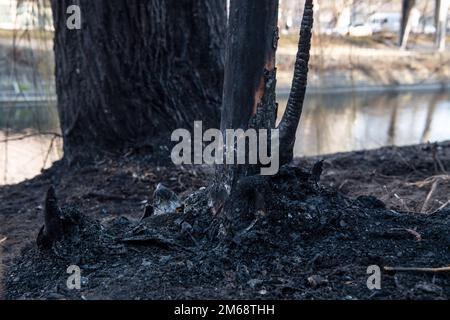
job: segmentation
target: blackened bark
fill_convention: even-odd
[[[256,114],[257,108],[266,92],[266,73],[275,71],[275,57],[278,38],[277,20],[278,16],[278,0],[231,0],[230,9],[228,39],[223,97],[223,104],[221,121],[222,129],[248,129],[251,118]]]
[[[275,129],[277,108],[275,91],[276,83],[275,52],[277,48],[278,32],[277,28],[278,0],[231,0],[226,63],[221,127],[223,132],[229,129]],[[215,217],[207,229],[210,238],[218,237],[231,240],[238,245],[247,232],[253,228],[258,221],[267,215],[268,204],[274,199],[271,185],[275,179],[282,179],[287,171],[282,167],[276,178],[258,175],[263,164],[257,163],[256,165],[245,164],[218,166],[216,183],[208,190],[208,204]],[[295,67],[293,83],[288,106],[279,128],[280,141],[279,150],[273,151],[283,156],[283,165],[292,160],[292,150],[305,96],[311,41],[311,31],[313,24],[313,0],[306,0],[301,32],[301,37]],[[315,166],[309,179],[316,184],[322,170],[322,162]],[[229,148],[233,146],[229,141],[224,148]],[[259,133],[259,141],[263,137]]]
[[[275,128],[277,108],[275,92],[276,84],[276,76],[275,59],[278,36],[277,22],[278,14],[278,1],[274,0],[260,1],[236,1],[231,1],[227,52],[221,127],[223,132],[226,129],[246,129],[250,127],[257,128],[271,129]],[[281,164],[286,164],[292,161],[295,136],[302,112],[306,91],[313,22],[313,0],[306,0],[300,32],[300,36],[291,91],[285,113],[278,128],[280,137],[280,158]],[[227,178],[221,176],[220,180],[225,181],[232,187],[239,177],[254,173],[254,167],[246,166],[226,166]]]
[[[276,76],[275,62],[278,37],[278,0],[231,0],[230,5],[230,11],[228,31],[225,74],[221,122],[222,133],[227,129],[241,129],[245,130],[249,128],[262,129],[271,129],[275,127],[277,107],[275,98]],[[251,174],[249,170],[256,168],[243,165],[224,165],[219,174],[221,182],[233,186],[240,176]]]
[[[204,120],[204,127],[218,127],[219,122],[223,77],[223,48],[226,26],[226,1],[219,0],[52,0],[55,29],[55,49],[58,107],[64,139],[64,153],[67,160],[71,161],[81,155],[91,156],[103,151],[116,151],[124,148],[145,145],[151,146],[155,156],[169,150],[171,132],[178,128],[192,128],[194,120]],[[67,7],[73,4],[80,5],[82,16],[82,30],[70,30],[66,27]]]

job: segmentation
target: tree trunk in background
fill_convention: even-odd
[[[441,52],[445,50],[446,34],[448,14],[449,9],[450,5],[450,0],[436,0],[435,18],[436,20],[436,36],[435,40],[436,44],[436,48]]]
[[[94,0],[51,0],[56,32],[55,38],[56,80],[60,120],[64,138],[64,153],[67,161],[75,161],[79,156],[90,157],[102,151],[119,151],[129,147],[149,146],[155,158],[169,154],[170,137],[173,130],[179,128],[192,129],[194,120],[203,120],[205,127],[218,127],[223,83],[223,50],[226,26],[226,2],[222,0]],[[67,7],[74,4],[80,5],[82,16],[82,30],[70,30],[66,27]]]
[[[401,24],[400,35],[400,39],[399,44],[402,49],[406,49],[407,44],[409,36],[411,29],[410,15],[412,10],[416,3],[416,0],[403,0],[402,5]]]

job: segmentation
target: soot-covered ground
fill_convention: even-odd
[[[211,172],[147,167],[145,157],[135,156],[62,172],[58,166],[32,181],[18,186],[3,187],[2,200],[6,200],[2,219],[7,222],[0,232],[8,239],[3,243],[4,261],[4,297],[10,299],[183,299],[206,298],[345,299],[448,299],[450,295],[450,275],[447,269],[435,269],[450,266],[450,209],[446,205],[449,193],[450,143],[399,148],[387,148],[325,157],[324,174],[320,183],[310,169],[317,159],[300,159],[292,166],[282,168],[276,177],[249,177],[240,184],[238,195],[228,209],[230,215],[225,219],[213,219],[207,195],[211,182]],[[49,184],[55,185],[64,220],[70,232],[50,249],[39,249],[34,241],[42,223],[42,199]],[[163,182],[183,198],[183,207],[172,214],[153,216],[140,220],[146,202],[152,202],[151,193],[158,182]],[[71,265],[78,265],[82,272],[82,290],[67,290],[67,268]],[[370,291],[367,287],[367,267],[377,265],[381,270],[381,290]],[[384,267],[429,268],[423,270],[387,271]],[[240,210],[256,200],[258,204],[253,211],[245,213]]]

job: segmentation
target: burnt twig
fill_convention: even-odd
[[[432,197],[434,192],[436,191],[438,183],[438,180],[436,180],[432,185],[432,186],[423,204],[420,212],[422,213],[426,213],[426,208],[427,210],[430,201]]]
[[[306,90],[308,73],[308,67],[310,55],[313,22],[314,22],[313,0],[306,0],[304,10],[303,18],[300,30],[300,37],[295,65],[294,75],[290,94],[285,113],[278,127],[280,132],[280,160],[282,164],[290,163],[293,158],[293,151],[295,140],[295,136],[303,108]]]
[[[390,272],[416,272],[435,273],[443,273],[450,272],[450,266],[446,267],[434,268],[428,268],[408,267],[384,267],[384,270]]]

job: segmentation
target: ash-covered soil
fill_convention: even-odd
[[[447,206],[449,186],[446,170],[450,167],[450,143],[399,148],[389,148],[325,157],[323,180],[318,183],[315,175],[311,175],[311,167],[317,159],[298,160],[295,166],[283,168],[276,177],[251,177],[240,183],[238,196],[227,209],[230,214],[223,218],[213,219],[207,196],[211,181],[211,172],[163,168],[156,170],[146,163],[145,158],[137,156],[95,164],[88,168],[67,170],[58,167],[27,183],[2,188],[1,235],[8,238],[2,243],[4,264],[7,268],[4,278],[4,298],[84,299],[272,298],[281,299],[448,299],[450,295],[450,273],[441,270],[388,272],[383,267],[437,268],[450,266],[450,210]],[[49,184],[54,184],[63,214],[73,225],[69,234],[50,249],[39,250],[34,241],[42,223],[42,201]],[[140,221],[145,201],[152,202],[151,193],[157,182],[162,182],[184,197],[184,208],[176,213],[150,217]],[[82,272],[82,289],[69,291],[66,286],[69,265],[78,265]],[[382,269],[381,290],[370,291],[367,287],[367,267],[378,265]],[[241,212],[249,203],[254,204],[254,210]]]

